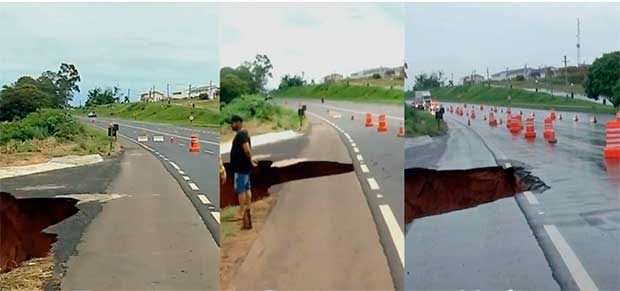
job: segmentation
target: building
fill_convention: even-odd
[[[158,91],[151,90],[147,92],[145,92],[140,94],[140,101],[143,102],[155,102],[160,101],[165,99],[165,95],[162,93]]]
[[[324,83],[335,82],[342,81],[344,78],[344,76],[340,74],[336,73],[332,74],[331,74],[324,77],[323,80]]]
[[[357,72],[351,74],[349,78],[354,80],[357,79],[367,79],[371,78],[375,75],[379,75],[382,78],[394,78],[398,77],[403,76],[404,68],[403,66],[393,67],[394,68],[386,67],[381,67],[370,69],[365,70]]]
[[[477,74],[473,74],[465,77],[461,79],[464,86],[465,85],[480,84],[484,82],[485,80],[485,78],[481,75]]]
[[[491,75],[491,80],[495,81],[510,80],[516,79],[518,76],[522,76],[526,80],[544,78],[548,75],[553,75],[557,72],[557,68],[551,66],[547,67],[543,67],[538,69],[526,67],[521,68],[517,69],[510,69],[498,72]]]
[[[187,89],[173,92],[170,97],[173,99],[187,99],[194,98],[207,99],[212,100],[219,99],[219,88],[216,86],[214,86],[211,81],[210,84],[203,86],[191,87],[191,93],[189,86]]]

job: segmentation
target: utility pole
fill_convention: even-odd
[[[127,91],[127,99],[130,100],[130,88],[128,88]]]
[[[567,57],[565,54],[564,59],[564,65],[565,71],[564,69],[565,84],[568,85],[567,76]]]
[[[511,87],[512,89],[511,79],[509,77],[509,69],[510,68],[506,67],[506,80],[508,81],[510,89]]]
[[[188,99],[191,99],[191,84],[189,84],[188,95]]]
[[[490,84],[489,71],[488,66],[486,69],[487,79],[487,83],[489,88],[490,88]]]

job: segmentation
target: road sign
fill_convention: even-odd
[[[137,141],[140,142],[148,142],[148,136],[144,135],[140,135],[139,137],[138,135]]]
[[[157,136],[153,136],[153,142],[164,142],[164,136],[162,135],[155,135]]]
[[[194,120],[194,116],[192,115],[190,115],[189,118],[190,121],[193,121]]]

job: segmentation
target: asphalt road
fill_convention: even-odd
[[[137,143],[138,136],[146,136],[148,141],[140,143],[160,160],[173,177],[177,180],[188,197],[194,205],[219,245],[219,168],[218,164],[219,144],[219,134],[216,130],[201,128],[193,128],[164,124],[98,117],[93,125],[89,119],[81,118],[81,120],[97,127],[106,129],[110,123],[119,124],[119,134]],[[200,152],[189,152],[190,136],[194,134],[199,135]],[[163,137],[163,142],[155,142],[153,138],[157,136]]]
[[[296,110],[300,104],[305,104],[307,108],[307,114],[320,118],[338,130],[341,139],[346,146],[353,161],[358,178],[366,195],[368,203],[372,213],[385,251],[396,288],[402,289],[403,270],[405,252],[403,232],[404,228],[403,191],[403,138],[397,136],[398,131],[404,120],[402,106],[326,100],[323,105],[320,100],[308,99],[288,98],[290,99],[275,99],[280,104],[285,104],[291,108]],[[388,132],[377,132],[378,114],[386,114]],[[367,112],[373,114],[373,127],[365,127],[365,116]]]
[[[388,290],[394,288],[390,272],[377,230],[356,174],[351,171],[345,173],[293,180],[273,187],[271,191],[277,194],[277,201],[257,238],[236,275],[234,286],[241,290],[280,289],[284,290],[307,289],[342,290]],[[301,159],[311,161],[326,161],[350,164],[351,158],[337,131],[318,117],[310,116],[311,125],[308,133],[297,138],[252,148],[255,159],[279,162],[292,159]],[[348,270],[346,276],[341,275],[344,269]],[[307,172],[316,173],[315,168]]]
[[[428,287],[424,270],[429,265],[445,272],[458,270],[459,263],[470,267],[462,269],[458,276],[451,277],[442,287],[490,289],[511,289],[616,290],[620,289],[620,239],[619,235],[620,213],[620,164],[605,161],[602,154],[605,143],[605,121],[613,116],[597,114],[598,124],[589,122],[593,115],[580,113],[557,112],[558,119],[554,123],[558,144],[552,145],[542,140],[543,120],[548,111],[512,108],[513,114],[523,111],[524,118],[535,112],[537,139],[532,142],[524,140],[522,131],[517,135],[511,135],[505,125],[506,113],[499,113],[497,118],[502,118],[503,124],[492,128],[482,117],[489,112],[489,105],[482,114],[475,104],[477,116],[468,129],[467,119],[447,112],[446,119],[450,128],[448,137],[412,142],[406,150],[407,167],[420,166],[443,169],[444,165],[455,164],[460,168],[475,167],[495,161],[498,166],[522,165],[552,188],[542,193],[523,193],[475,208],[427,218],[409,224],[406,238],[407,252],[407,268],[406,287]],[[454,253],[449,263],[424,260],[430,256],[440,256],[441,247],[448,244],[415,244],[424,240],[464,239],[478,243],[462,250],[483,254],[484,261],[476,260],[467,261],[471,256]],[[454,223],[467,228],[454,228],[447,232],[424,230],[428,228],[446,230]],[[539,256],[534,248],[522,249],[536,244],[540,247]],[[486,268],[489,262],[499,260],[492,269]],[[464,105],[444,103],[444,107],[459,106]],[[571,120],[576,114],[579,118],[578,122]],[[521,214],[514,212],[517,206]],[[516,245],[522,251],[514,251]],[[418,233],[427,234],[421,238]],[[438,150],[442,153],[429,153]],[[492,225],[487,221],[496,221]]]

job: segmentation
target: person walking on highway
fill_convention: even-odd
[[[252,157],[250,136],[247,129],[243,128],[243,119],[237,115],[231,117],[231,129],[237,133],[233,140],[230,155],[230,166],[233,173],[233,178],[234,190],[238,197],[240,206],[239,213],[241,217],[243,229],[252,229],[251,212],[251,190],[250,175],[252,168],[258,164]]]

